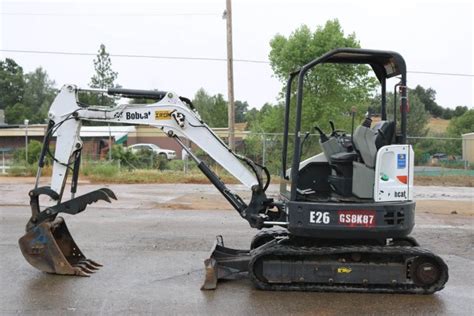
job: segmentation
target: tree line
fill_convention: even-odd
[[[369,108],[376,112],[380,111],[380,96],[376,92],[377,83],[375,77],[370,74],[370,68],[364,65],[343,65],[327,64],[308,74],[305,82],[302,129],[313,133],[315,124],[324,130],[329,130],[329,120],[333,121],[339,129],[351,130],[350,109],[356,106],[358,123]],[[27,73],[11,58],[0,61],[0,109],[4,109],[7,122],[11,124],[22,124],[24,119],[29,119],[31,123],[45,123],[47,111],[57,91],[55,83],[41,66],[32,72]],[[345,34],[339,21],[335,19],[329,21],[313,30],[304,24],[288,36],[276,34],[270,42],[271,49],[269,54],[270,64],[275,76],[285,85],[288,73],[332,49],[340,47],[360,48],[360,43],[354,33]],[[453,109],[443,107],[436,102],[436,90],[417,86],[409,90],[410,108],[408,131],[409,136],[424,136],[428,134],[427,124],[430,117],[438,117],[449,119],[453,122],[463,122],[468,126],[454,127],[447,130],[453,133],[472,131],[474,124],[469,119],[474,111],[466,106],[458,106]],[[284,86],[279,96],[280,102],[264,104],[259,110],[245,101],[236,100],[236,122],[247,123],[247,129],[257,133],[278,133],[283,132]],[[192,100],[204,121],[212,127],[227,127],[227,101],[221,93],[211,95],[202,88],[197,91]],[[94,62],[95,71],[88,86],[98,88],[121,87],[117,82],[118,73],[113,71],[110,57],[106,50],[105,45],[101,44]],[[80,100],[90,104],[110,105],[117,101],[111,98],[89,94],[84,94]],[[390,113],[393,95],[388,93],[388,108]],[[292,91],[292,99],[295,100],[295,91]],[[295,113],[291,112],[292,119]]]

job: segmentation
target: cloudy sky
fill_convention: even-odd
[[[172,57],[226,58],[226,29],[222,14],[225,8],[225,0],[206,0],[104,1],[0,1],[0,58],[12,57],[28,72],[40,66],[47,70],[58,86],[68,82],[86,87],[94,71],[92,60],[100,44],[104,43],[111,55],[140,55]],[[440,1],[413,0],[409,1],[327,0],[315,1],[233,0],[234,59],[268,61],[269,41],[277,33],[287,36],[302,24],[306,24],[313,30],[330,19],[338,18],[346,34],[354,32],[364,48],[393,50],[401,53],[405,58],[410,71],[466,74],[470,76],[429,75],[412,73],[408,75],[410,88],[419,85],[437,90],[437,100],[441,105],[452,107],[459,105],[473,106],[474,74],[474,59],[473,2],[468,0]],[[113,69],[119,73],[117,82],[126,88],[172,90],[183,96],[191,97],[202,86],[210,93],[226,93],[226,63],[221,61],[112,57]],[[271,67],[266,63],[251,63],[235,62],[235,99],[248,101],[251,106],[260,107],[266,102],[276,102],[282,83],[272,76]],[[15,50],[82,53],[87,55],[59,55],[10,52],[4,50]]]

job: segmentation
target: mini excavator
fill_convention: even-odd
[[[112,88],[105,90],[81,89],[73,85],[64,85],[49,108],[49,120],[39,161],[35,187],[29,193],[32,215],[26,226],[26,233],[19,241],[20,248],[28,263],[41,271],[58,274],[88,276],[102,266],[85,256],[74,241],[60,213],[79,214],[90,204],[102,200],[109,202],[117,197],[109,188],[103,188],[76,197],[83,144],[79,138],[82,121],[146,125],[159,128],[181,145],[209,180],[249,225],[261,231],[253,238],[249,250],[225,248],[222,237],[218,237],[205,264],[205,279],[202,289],[215,289],[219,280],[235,278],[243,274],[248,276],[256,288],[266,290],[325,291],[431,294],[442,289],[448,279],[448,268],[442,258],[422,247],[409,235],[414,227],[415,207],[413,196],[414,151],[407,141],[407,122],[408,108],[405,61],[400,54],[389,51],[341,48],[328,52],[291,73],[287,82],[280,192],[278,197],[272,198],[265,195],[271,179],[266,168],[233,151],[203,122],[191,101],[172,92],[152,91]],[[381,121],[373,124],[369,115],[350,135],[332,126],[331,134],[326,134],[318,127],[322,152],[301,162],[302,150],[306,137],[301,131],[304,82],[306,73],[323,64],[362,64],[370,66],[381,86]],[[218,176],[183,143],[185,138],[196,144],[251,191],[250,201],[246,202],[226,186]],[[154,100],[155,103],[143,105],[125,104],[109,107],[87,105],[78,101],[80,91],[102,93],[110,96]],[[387,120],[386,80],[395,77],[401,77],[393,92],[399,93],[400,106],[394,101],[394,120]],[[53,160],[53,167],[50,186],[38,186],[42,169],[48,156]],[[72,175],[70,189],[71,199],[63,201],[68,173]],[[54,206],[40,207],[40,196],[50,197]],[[296,78],[296,103],[291,104],[292,86]],[[56,137],[54,154],[49,150],[52,137]],[[290,122],[294,129],[290,135]],[[295,137],[290,147],[290,137]]]

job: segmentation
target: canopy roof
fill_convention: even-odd
[[[339,48],[331,51],[314,60],[303,67],[308,69],[313,67],[318,64],[325,63],[335,63],[358,64],[367,64],[371,66],[379,81],[399,75],[405,76],[406,72],[406,67],[405,62],[402,56],[396,52],[351,48]]]

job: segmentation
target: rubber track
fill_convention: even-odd
[[[252,259],[249,265],[249,276],[251,280],[258,289],[280,291],[299,291],[344,292],[379,293],[431,294],[442,289],[448,279],[448,267],[440,257],[434,254],[429,250],[418,247],[386,246],[351,246],[329,247],[299,247],[279,244],[275,242],[256,249],[252,253]],[[441,275],[438,282],[430,286],[424,287],[417,286],[414,284],[391,284],[386,286],[378,284],[374,285],[369,284],[365,285],[343,284],[323,284],[317,283],[299,284],[271,284],[259,279],[254,270],[255,263],[268,255],[273,256],[273,255],[293,257],[308,257],[320,255],[349,254],[351,253],[382,254],[390,256],[395,255],[402,255],[406,257],[421,256],[427,257],[438,263],[441,270]]]
[[[274,239],[278,237],[285,237],[289,234],[288,230],[284,229],[280,229],[270,228],[271,229],[267,229],[259,231],[252,239],[250,248],[251,250],[255,249],[253,246],[255,242],[256,241],[260,238],[263,238],[268,236],[273,238]]]

